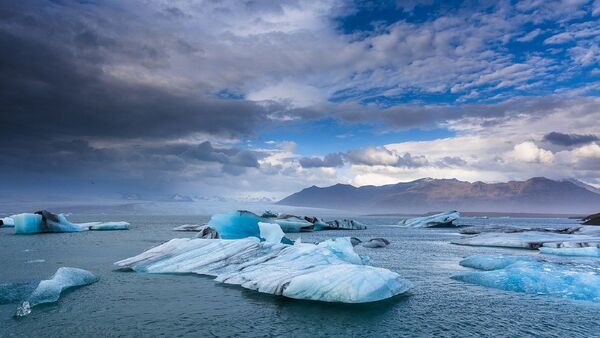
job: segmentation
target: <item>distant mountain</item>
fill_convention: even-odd
[[[600,211],[600,194],[594,191],[592,187],[580,182],[576,185],[572,180],[556,181],[541,177],[536,177],[525,181],[511,181],[504,183],[467,182],[454,179],[436,179],[426,178],[414,181],[382,186],[368,186],[356,187],[345,184],[338,184],[328,187],[321,188],[314,186],[293,194],[281,200],[277,204],[294,206],[315,207],[376,213],[422,213],[431,211],[454,210],[476,212],[484,211],[491,212],[552,213],[591,213]]]

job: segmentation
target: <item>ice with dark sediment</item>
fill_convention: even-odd
[[[217,277],[216,281],[228,284],[240,285],[244,288],[291,298],[329,302],[362,303],[383,300],[406,292],[412,285],[396,273],[386,269],[363,265],[364,260],[353,250],[350,238],[338,238],[315,244],[302,243],[298,241],[293,245],[278,243],[277,240],[281,234],[275,227],[275,222],[270,225],[261,225],[263,235],[270,240],[262,240],[254,236],[236,240],[214,239],[175,239],[135,256],[115,263],[119,267],[147,273],[192,273]]]
[[[12,216],[14,222],[15,234],[57,233],[64,232],[78,232],[92,230],[127,230],[130,224],[126,222],[100,222],[78,223],[73,223],[68,220],[64,214],[54,214],[47,211],[43,210],[35,213],[23,213]]]
[[[205,224],[184,224],[173,228],[172,230],[175,231],[183,231],[198,232],[203,227],[207,225]]]
[[[600,278],[597,267],[578,263],[550,262],[541,260],[528,256],[493,256],[479,255],[468,257],[460,263],[462,265],[488,271],[474,271],[462,273],[452,277],[453,279],[492,288],[538,295],[542,295],[600,302]]]
[[[14,214],[13,216],[9,216],[0,218],[0,227],[14,227]]]
[[[449,227],[456,226],[452,223],[460,218],[460,213],[456,211],[448,211],[432,215],[407,219],[399,222],[399,225],[407,227],[413,227],[417,228],[426,227]]]
[[[51,279],[41,281],[30,296],[20,304],[16,311],[15,316],[19,317],[24,316],[29,314],[34,306],[45,303],[55,302],[59,299],[62,292],[67,289],[79,286],[89,285],[98,281],[98,277],[86,270],[68,267],[60,267]]]
[[[385,247],[391,243],[386,239],[382,238],[374,238],[362,243],[363,248],[364,247],[371,248],[381,248]]]

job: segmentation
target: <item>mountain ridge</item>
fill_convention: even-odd
[[[553,180],[543,177],[534,177],[527,180],[493,183],[460,181],[456,179],[440,179],[424,178],[408,182],[402,182],[380,186],[367,186],[355,187],[349,184],[337,184],[327,187],[310,186],[281,200],[276,204],[283,205],[329,208],[343,210],[356,210],[374,212],[427,212],[433,210],[449,210],[454,209],[464,211],[556,213],[584,213],[597,212],[600,208],[600,195],[583,182],[568,180]]]

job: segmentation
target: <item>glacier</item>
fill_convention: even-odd
[[[100,222],[78,223],[73,223],[68,220],[64,214],[54,214],[43,210],[35,213],[23,213],[12,216],[14,222],[15,234],[57,233],[62,232],[78,232],[90,230],[94,231],[107,230],[127,230],[130,224],[126,222]]]
[[[447,211],[444,212],[428,216],[412,218],[404,220],[399,222],[399,225],[407,227],[413,227],[417,228],[424,227],[447,227],[456,226],[452,223],[456,220],[460,218],[460,213],[456,211]]]
[[[490,258],[490,261],[503,262],[513,261],[509,265],[498,264],[496,269],[488,271],[478,271],[462,273],[451,277],[454,279],[465,282],[498,289],[540,295],[545,295],[598,302],[600,301],[600,276],[596,267],[574,263],[556,263],[536,260],[529,257],[515,257],[506,257],[506,261],[497,257]],[[476,259],[469,257],[473,262],[477,262],[476,266],[494,268],[488,265],[484,256],[480,256]]]
[[[191,239],[185,238],[173,239],[138,255],[114,263],[122,269],[148,273],[192,273],[214,277],[217,282],[236,285],[259,292],[299,299],[329,302],[356,303],[374,302],[405,293],[411,288],[411,283],[390,270],[360,264],[364,261],[353,249],[350,238],[339,238],[322,242],[317,245],[298,242],[293,245],[262,241],[256,236],[239,239]]]
[[[34,306],[44,303],[56,302],[60,297],[61,293],[65,290],[70,288],[87,285],[97,282],[99,278],[90,272],[82,269],[69,267],[60,267],[57,271],[49,280],[42,280],[38,285],[33,292],[17,309],[15,316],[20,317],[29,314]]]

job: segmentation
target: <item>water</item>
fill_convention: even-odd
[[[366,231],[329,231],[289,235],[293,240],[301,235],[303,242],[318,241],[337,236],[355,236],[364,240],[374,237],[383,237],[392,241],[389,247],[381,249],[356,248],[359,253],[371,256],[371,264],[394,270],[414,283],[414,287],[408,295],[375,304],[351,305],[301,301],[261,294],[238,287],[221,285],[206,277],[191,275],[152,275],[115,271],[112,262],[135,255],[174,237],[192,237],[193,233],[171,231],[172,227],[183,224],[205,222],[208,217],[188,216],[118,216],[132,224],[130,231],[72,233],[23,236],[12,235],[12,229],[0,229],[0,283],[13,282],[25,283],[50,277],[61,266],[79,267],[93,272],[101,278],[98,283],[68,292],[56,304],[37,306],[29,316],[16,320],[13,316],[17,303],[0,304],[0,337],[41,336],[79,337],[84,336],[162,336],[169,337],[192,336],[391,336],[518,336],[583,337],[600,336],[599,304],[588,302],[509,292],[463,283],[449,278],[458,272],[469,270],[458,265],[461,258],[475,253],[538,254],[534,251],[508,249],[460,246],[449,244],[450,240],[459,236],[455,229],[409,229],[386,227],[397,222],[398,217],[363,217],[357,219],[371,226]],[[530,224],[542,226],[572,224],[577,222],[569,219],[463,218],[461,224]],[[71,216],[72,221],[116,220],[109,216]]]

